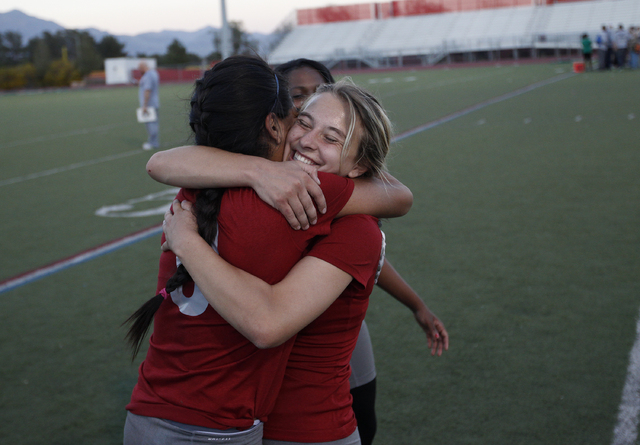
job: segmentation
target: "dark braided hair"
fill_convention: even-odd
[[[216,147],[226,151],[267,158],[270,153],[272,142],[265,128],[265,120],[271,112],[281,119],[285,118],[293,106],[288,90],[286,81],[280,74],[276,74],[263,60],[256,57],[232,56],[217,64],[196,82],[190,102],[189,122],[197,145]],[[217,220],[224,188],[202,189],[197,195],[194,205],[199,234],[212,246],[217,230]],[[155,313],[163,302],[164,296],[160,293],[146,302],[124,322],[131,324],[126,338],[132,349],[132,360],[136,356],[149,329]],[[175,273],[167,282],[165,289],[166,295],[192,280],[185,267],[181,264]]]

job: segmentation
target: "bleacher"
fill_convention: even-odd
[[[434,64],[450,54],[505,50],[563,48],[579,48],[581,34],[588,33],[594,41],[603,23],[617,27],[620,23],[627,27],[640,25],[640,0],[596,0],[573,2],[542,6],[523,6],[398,17],[376,20],[359,20],[298,26],[291,31],[269,56],[269,63],[277,64],[300,57],[314,58],[331,66],[340,61],[357,60],[372,66],[381,66],[386,59],[410,56],[421,58],[425,64]]]

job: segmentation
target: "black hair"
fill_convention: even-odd
[[[281,119],[286,117],[293,105],[289,96],[287,83],[283,75],[276,73],[261,58],[244,56],[232,56],[217,64],[196,81],[190,104],[189,122],[197,145],[209,146],[232,152],[261,157],[268,157],[271,148],[270,139],[265,127],[265,119],[271,112]],[[202,189],[197,195],[194,207],[199,233],[210,245],[214,242],[217,230],[217,219],[224,188]],[[132,360],[136,356],[156,312],[164,300],[163,294],[158,294],[145,303],[124,322],[131,324],[126,338],[132,349]],[[185,267],[181,264],[175,273],[167,282],[165,289],[167,294],[192,280]]]
[[[287,62],[276,67],[275,71],[284,76],[288,76],[290,72],[303,67],[308,67],[317,71],[323,78],[326,83],[332,84],[336,82],[329,69],[321,63],[314,60],[303,58],[299,58]]]

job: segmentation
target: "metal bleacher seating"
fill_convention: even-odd
[[[434,63],[450,53],[526,48],[549,48],[560,45],[565,48],[578,48],[580,34],[587,33],[594,39],[603,24],[617,27],[621,22],[625,27],[640,25],[640,0],[593,0],[573,2],[544,6],[525,6],[400,17],[381,20],[365,20],[298,26],[290,32],[268,57],[270,63],[277,64],[299,57],[305,57],[323,61],[329,65],[340,60],[362,60],[375,67],[384,58],[403,56],[422,56],[427,64]]]

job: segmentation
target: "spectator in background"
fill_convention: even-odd
[[[639,65],[640,55],[640,27],[630,27],[630,32],[631,38],[629,43],[630,67],[632,69],[637,69]]]
[[[586,71],[592,71],[592,42],[586,33],[582,35],[581,43],[582,45],[582,51],[585,68]]]
[[[156,118],[154,121],[145,123],[148,135],[148,140],[141,146],[145,150],[150,150],[159,148],[159,119],[158,115],[159,103],[159,77],[158,72],[154,69],[150,69],[146,62],[141,62],[139,66],[142,76],[139,82],[139,105],[143,110],[143,114],[147,114],[150,108],[155,108]]]
[[[611,61],[613,50],[613,46],[611,32],[609,28],[605,25],[602,25],[602,29],[601,33],[597,37],[599,60],[599,69],[602,70],[611,69]]]
[[[631,37],[629,33],[624,29],[624,25],[620,24],[618,29],[615,33],[613,37],[615,51],[616,63],[617,67],[621,69],[625,67],[626,63],[628,48],[628,44]]]

